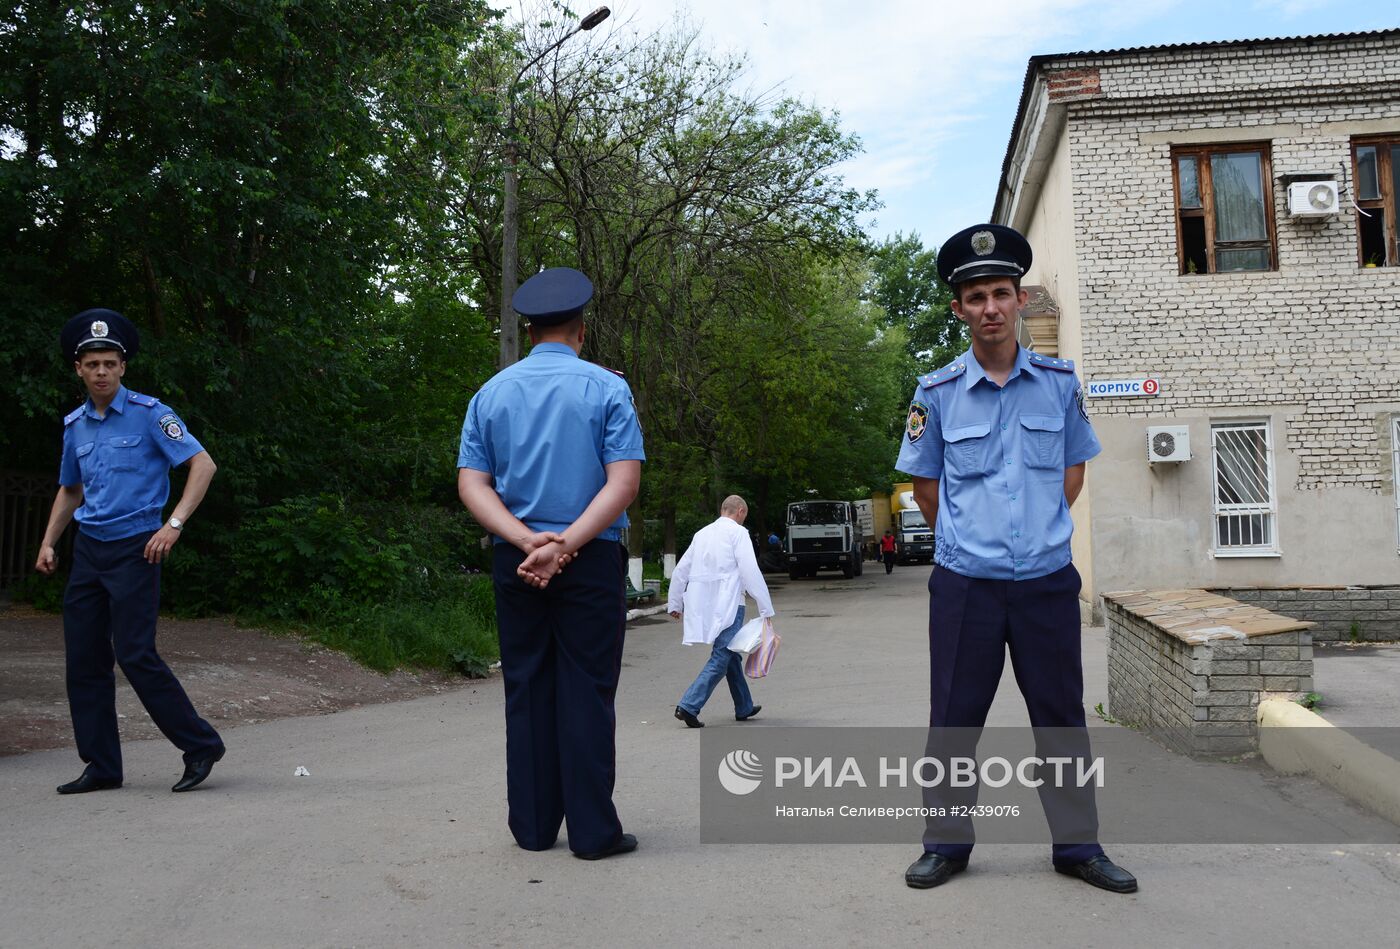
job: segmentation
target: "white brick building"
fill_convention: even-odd
[[[1026,282],[1046,288],[1059,322],[1035,327],[1036,346],[1076,359],[1085,382],[1156,379],[1158,395],[1089,399],[1088,408],[1106,450],[1089,467],[1087,487],[1076,508],[1076,557],[1091,605],[1105,591],[1140,588],[1400,583],[1400,254],[1396,239],[1400,194],[1400,31],[1037,56],[1031,59],[995,205],[993,220],[1020,228],[1032,241],[1037,260]],[[1147,428],[1167,425],[1188,427],[1191,461],[1148,464]],[[1324,178],[1334,182],[1340,210],[1306,217],[1291,213],[1288,185],[1304,180],[1303,201]]]

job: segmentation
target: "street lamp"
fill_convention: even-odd
[[[521,68],[507,89],[508,105],[507,139],[505,147],[505,171],[502,214],[503,218],[501,269],[499,368],[505,368],[519,360],[518,319],[510,303],[517,286],[518,195],[517,150],[515,119],[515,88],[527,71],[581,30],[592,30],[610,15],[609,7],[602,6],[587,14],[575,27]]]

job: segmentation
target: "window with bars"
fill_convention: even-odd
[[[1179,265],[1181,274],[1201,274],[1237,271],[1265,271],[1275,269],[1275,239],[1270,150],[1267,144],[1176,148],[1172,152],[1177,214]]]
[[[1400,218],[1397,214],[1397,202],[1400,198],[1400,136],[1386,138],[1360,139],[1353,141],[1354,174],[1356,206],[1361,213],[1357,214],[1359,265],[1364,267],[1400,266],[1400,243],[1397,239],[1397,232],[1400,228]]]
[[[1276,508],[1272,447],[1268,423],[1263,421],[1231,422],[1212,424],[1215,537],[1215,556],[1277,555]]]

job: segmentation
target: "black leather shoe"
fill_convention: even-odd
[[[952,876],[966,869],[969,862],[965,859],[958,860],[931,852],[926,852],[908,868],[905,875],[906,884],[912,888],[932,888],[947,882]]]
[[[99,778],[93,775],[91,765],[84,770],[79,778],[56,788],[58,794],[74,794],[111,789],[116,789],[122,787],[122,779],[107,779]]]
[[[606,850],[590,853],[575,852],[574,856],[580,859],[593,861],[616,855],[629,853],[636,850],[638,845],[637,837],[629,833],[623,833],[618,842]]]
[[[182,777],[172,788],[172,792],[182,792],[191,790],[203,782],[211,773],[213,765],[224,756],[226,749],[221,746],[217,751],[209,755],[187,762]]]
[[[751,712],[746,715],[741,716],[736,714],[735,719],[738,721],[745,721],[757,716],[762,709],[762,705],[756,705],[752,708]]]
[[[1137,880],[1132,874],[1115,864],[1104,854],[1099,854],[1083,862],[1067,866],[1055,865],[1056,872],[1067,875],[1076,876],[1094,886],[1116,893],[1129,893],[1136,892],[1138,888]]]
[[[677,706],[675,710],[675,718],[684,722],[689,728],[701,728],[705,725],[693,714],[681,707]]]

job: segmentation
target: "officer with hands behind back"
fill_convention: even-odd
[[[184,753],[184,774],[171,790],[188,791],[205,780],[226,751],[218,732],[198,715],[179,682],[154,648],[162,562],[179,540],[184,524],[200,504],[215,472],[214,462],[176,414],[155,398],[128,390],[122,383],[127,364],[140,347],[137,329],[127,318],[109,309],[92,309],[74,316],[62,329],[60,347],[89,393],[85,403],[66,416],[58,488],[35,568],[48,576],[58,568],[55,546],[72,518],[79,524],[64,602],[64,627],[67,688],[78,753],[87,766],[79,778],[56,789],[61,795],[120,788],[123,776],[115,700],[114,662],[119,665],[142,703],[163,734]],[[184,491],[167,521],[161,516],[169,494],[169,469],[186,463],[190,468]]]
[[[1071,362],[1020,348],[1016,334],[1019,312],[1028,299],[1019,282],[1031,263],[1031,245],[1013,228],[990,224],[966,228],[941,247],[936,266],[955,294],[951,309],[969,328],[972,348],[952,363],[918,380],[896,468],[913,476],[915,499],[935,533],[935,565],[930,580],[930,744],[965,741],[972,753],[999,684],[1008,648],[1042,757],[1042,742],[1061,741],[1076,755],[1087,755],[1078,600],[1081,580],[1071,561],[1071,506],[1083,486],[1086,462],[1100,452]],[[1097,841],[1098,824],[1093,788],[1056,789],[1047,781],[1039,789],[1051,831],[1053,869],[1117,893],[1136,891],[1136,879],[1108,858]],[[938,886],[966,867],[974,842],[970,817],[930,817],[922,856],[906,870],[906,884],[917,889]],[[967,814],[977,788],[957,792],[941,786],[925,795],[932,814]]]
[[[518,844],[526,850],[548,850],[554,843],[565,820],[573,855],[590,860],[634,851],[637,838],[624,832],[612,801],[615,776],[615,694],[620,671],[625,621],[624,552],[619,541],[628,506],[637,494],[644,455],[641,432],[628,385],[618,374],[578,358],[586,336],[582,311],[594,293],[591,282],[577,270],[555,267],[530,277],[515,293],[511,306],[528,321],[532,348],[526,358],[494,375],[470,401],[460,438],[458,488],[462,503],[494,537],[493,566],[506,710],[508,824]]]

